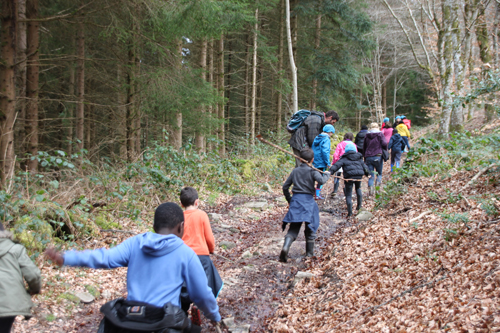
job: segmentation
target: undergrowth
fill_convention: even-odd
[[[228,154],[222,158],[216,151],[201,154],[188,144],[178,151],[164,142],[158,142],[147,148],[134,162],[117,161],[106,158],[96,161],[86,160],[85,151],[69,156],[64,151],[40,152],[35,158],[39,159],[40,173],[18,172],[0,194],[0,218],[3,224],[15,234],[17,240],[24,244],[34,257],[38,256],[48,243],[68,241],[97,236],[100,229],[122,229],[121,221],[128,219],[140,225],[144,218],[150,218],[154,209],[159,203],[169,201],[177,202],[180,189],[185,186],[194,186],[198,191],[201,199],[210,205],[215,203],[220,194],[235,195],[254,195],[262,191],[263,184],[269,184],[266,189],[281,183],[295,164],[292,157],[269,146],[259,143],[252,147],[244,142],[235,143]],[[286,139],[274,136],[270,140],[281,143],[286,150]]]

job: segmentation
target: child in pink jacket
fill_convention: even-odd
[[[349,132],[344,135],[344,141],[340,142],[337,146],[332,160],[332,165],[336,163],[341,157],[344,154],[346,145],[353,142],[354,138],[354,134]],[[334,190],[333,195],[336,195],[339,186],[340,180],[339,178],[334,178]],[[338,172],[337,171],[336,176],[340,176],[342,172]],[[357,147],[356,150],[357,152]]]

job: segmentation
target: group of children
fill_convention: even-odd
[[[121,267],[128,267],[127,276],[127,299],[108,302],[101,310],[106,316],[101,324],[99,332],[128,332],[131,328],[152,332],[171,332],[163,329],[174,328],[184,332],[201,332],[199,307],[207,317],[218,323],[221,319],[216,299],[224,284],[209,256],[215,250],[215,243],[207,214],[198,208],[199,204],[198,194],[193,187],[185,187],[180,194],[180,201],[185,210],[171,202],[164,203],[157,207],[154,215],[153,232],[147,232],[130,238],[110,249],[59,252],[52,248],[46,249],[46,256],[59,266],[75,266],[106,269]],[[10,232],[5,231],[0,223],[0,333],[10,332],[15,316],[22,315],[29,319],[32,304],[30,294],[39,293],[41,286],[41,272],[27,255],[23,246],[12,241]],[[197,304],[191,308],[192,322],[186,318],[191,303]],[[29,284],[29,290],[25,288],[23,278]]]
[[[353,143],[354,133],[346,133],[342,141],[337,145],[331,163],[330,158],[331,143],[330,138],[335,132],[334,127],[330,124],[323,126],[323,132],[318,135],[313,142],[312,149],[305,149],[300,152],[300,156],[305,162],[293,170],[283,185],[283,193],[289,204],[289,208],[282,225],[283,231],[289,226],[280,255],[280,261],[287,262],[289,252],[291,245],[296,239],[301,226],[305,223],[306,256],[314,256],[314,244],[319,224],[319,209],[315,200],[321,200],[321,189],[332,173],[339,177],[341,169],[345,180],[344,192],[346,199],[348,217],[352,216],[352,193],[354,187],[357,198],[357,210],[361,210],[362,202],[361,180],[363,176],[368,176],[372,184],[377,170],[378,176],[378,181],[381,181],[383,161],[382,156],[383,150],[391,150],[391,173],[395,165],[399,169],[401,156],[405,148],[410,148],[409,141],[411,123],[403,116],[398,116],[393,127],[389,122],[389,118],[385,118],[381,131],[377,123],[372,123],[369,131],[367,125],[363,134],[363,142],[356,140],[361,144],[363,153],[359,152],[357,145]],[[338,190],[340,178],[335,178],[334,185],[334,195]],[[368,161],[372,167],[368,168],[364,161]],[[292,185],[293,197],[288,190]],[[310,167],[309,163],[313,166],[316,170]]]

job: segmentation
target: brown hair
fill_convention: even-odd
[[[347,132],[346,134],[345,132],[344,139],[345,140],[353,141],[354,140],[354,136],[353,133],[349,132]]]

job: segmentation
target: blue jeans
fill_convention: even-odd
[[[375,177],[375,172],[373,171],[376,171],[377,175],[377,180],[376,185],[381,184],[382,180],[382,169],[383,165],[381,156],[371,156],[365,158],[365,162],[369,169],[372,177],[370,179],[369,177],[368,185],[369,187],[373,186],[374,181]]]

